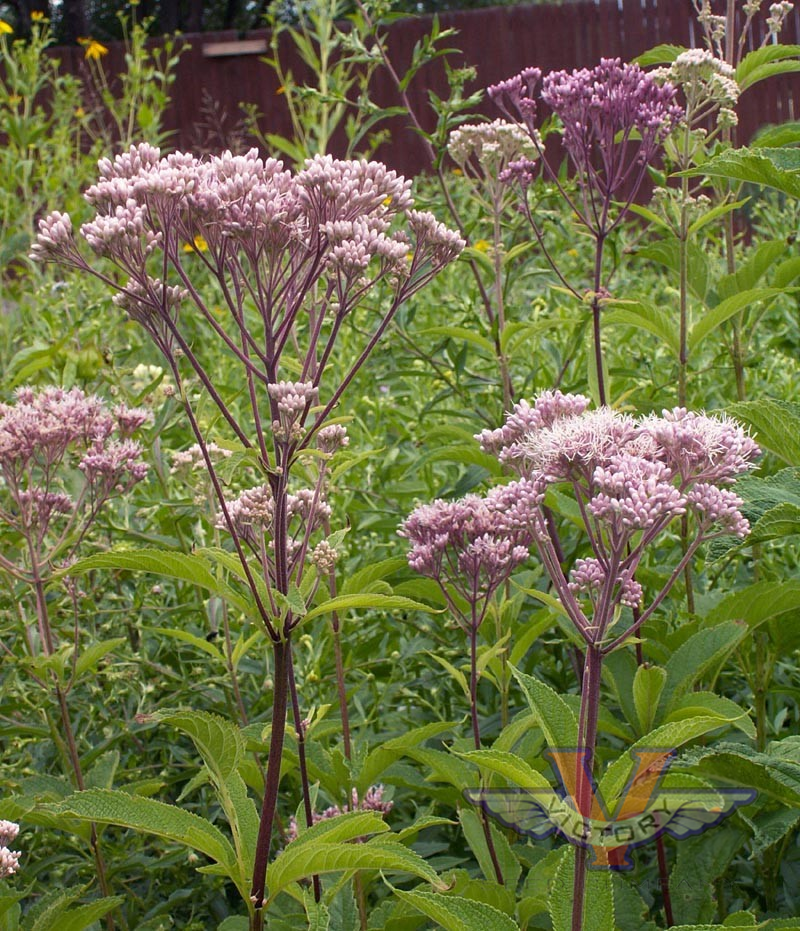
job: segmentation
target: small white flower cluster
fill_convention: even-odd
[[[13,822],[4,820],[0,820],[0,878],[6,878],[13,875],[18,871],[19,865],[20,852],[9,849],[9,845],[15,840],[19,832],[19,825]]]

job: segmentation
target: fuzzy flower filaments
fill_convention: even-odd
[[[606,403],[600,336],[600,301],[605,292],[603,252],[606,239],[623,221],[647,174],[648,166],[656,159],[666,138],[684,114],[676,102],[676,89],[669,83],[661,84],[634,64],[624,64],[618,59],[603,59],[595,68],[552,72],[543,78],[539,68],[527,68],[517,75],[488,88],[489,95],[505,115],[526,130],[540,157],[539,161],[580,224],[588,230],[595,243],[595,260],[589,299],[593,313],[595,361],[600,404]],[[576,298],[583,299],[585,288],[572,286],[550,254],[529,203],[528,190],[537,172],[537,163],[525,157],[509,164],[500,177],[517,188],[521,210],[526,216],[545,255],[563,283]],[[577,197],[568,191],[547,159],[536,128],[540,102],[545,104],[559,120],[564,148],[574,171]]]
[[[576,775],[576,799],[581,815],[588,817],[591,809],[591,785],[586,775],[591,769],[597,737],[601,671],[604,657],[635,636],[663,602],[701,544],[727,533],[744,538],[750,528],[740,509],[743,501],[729,488],[739,476],[754,468],[760,449],[740,425],[729,419],[675,408],[659,415],[636,418],[605,407],[590,409],[588,398],[554,391],[515,406],[504,426],[477,436],[484,451],[493,453],[541,491],[528,526],[560,602],[585,645],[578,744],[586,753],[586,770],[581,762]],[[578,507],[589,552],[565,570],[560,559],[560,544],[541,504],[549,486],[572,496]],[[686,518],[690,533],[685,551],[676,562],[659,591],[648,599],[635,575],[646,553],[660,542],[677,517]],[[573,928],[581,928],[585,883],[585,849],[577,848],[573,908]]]
[[[326,502],[327,460],[343,443],[333,434],[317,439],[342,395],[403,304],[461,252],[463,240],[428,213],[414,210],[409,182],[381,164],[316,156],[296,173],[253,149],[241,157],[228,152],[203,160],[182,152],[163,157],[157,148],[144,144],[99,163],[100,178],[85,193],[96,215],[81,227],[82,248],[67,215],[53,214],[41,222],[33,258],[59,263],[99,277],[117,292],[117,304],[144,328],[165,356],[213,486],[220,517],[240,563],[255,611],[272,644],[274,659],[273,721],[265,791],[248,908],[255,927],[261,927],[266,873],[278,792],[288,694],[298,735],[302,729],[292,665],[291,634],[304,615],[294,594],[311,574],[310,598],[316,590],[320,562],[331,568],[335,554],[312,546],[312,534],[325,526],[329,510]],[[198,380],[232,436],[260,476],[245,497],[227,491],[208,450],[207,439],[185,389],[186,371]],[[226,354],[244,387],[244,404],[227,399],[198,347],[197,327]],[[333,359],[339,336],[353,314],[358,316],[348,358]],[[301,459],[306,477],[317,469],[311,490],[293,487],[293,474]],[[308,823],[312,816],[302,746],[300,764]],[[214,287],[213,302],[196,282],[210,276]],[[104,259],[116,274],[101,271],[96,257]]]

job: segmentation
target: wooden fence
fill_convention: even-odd
[[[551,6],[534,5],[483,9],[440,14],[441,27],[455,27],[459,34],[447,44],[460,48],[460,54],[449,59],[454,66],[474,65],[479,75],[474,90],[510,76],[530,64],[545,70],[591,66],[602,57],[621,57],[627,61],[654,46],[665,42],[693,47],[702,44],[691,0],[600,0]],[[253,103],[261,114],[263,131],[289,136],[290,126],[285,102],[272,69],[259,59],[269,33],[258,31],[240,35],[233,33],[190,34],[183,37],[188,46],[180,60],[167,122],[176,148],[193,149],[214,144],[218,148],[240,119],[240,104]],[[792,119],[800,108],[800,76],[791,75],[768,79],[745,93],[740,101],[738,140],[745,143],[760,126]],[[403,173],[412,174],[429,167],[425,147],[407,119],[395,118],[390,125],[392,142],[381,147],[377,156]],[[388,31],[388,47],[393,61],[401,75],[410,61],[414,45],[430,30],[431,18],[425,16],[397,21]],[[433,62],[424,68],[409,89],[410,104],[428,129],[434,119],[428,105],[428,89],[445,96],[447,89],[442,62]],[[398,94],[385,70],[378,70],[372,81],[372,98],[381,105],[399,105]],[[77,73],[84,65],[82,47],[54,49],[64,68]],[[800,17],[796,8],[787,19],[781,41],[800,44]],[[103,63],[112,73],[123,65],[123,49],[113,43]],[[209,119],[203,101],[214,98],[225,120]],[[760,45],[764,22],[757,24],[746,42],[750,48]],[[293,61],[289,43],[284,46],[287,64],[300,76],[303,68]],[[498,115],[487,99],[480,108],[485,114]]]

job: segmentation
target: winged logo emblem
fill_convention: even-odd
[[[589,868],[622,871],[633,869],[631,850],[649,843],[666,834],[676,839],[697,835],[717,825],[740,807],[755,800],[757,793],[749,788],[703,788],[690,784],[665,787],[661,784],[675,753],[671,749],[633,750],[634,766],[626,784],[610,808],[585,766],[586,750],[548,750],[559,786],[465,789],[464,796],[506,827],[538,840],[554,835],[592,851]],[[590,792],[584,794],[584,812],[576,801],[579,796],[578,782],[581,777],[587,781]]]

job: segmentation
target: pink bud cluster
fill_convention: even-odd
[[[0,820],[0,878],[6,878],[15,874],[18,870],[21,853],[18,851],[11,851],[10,846],[19,834],[19,825],[13,822],[4,820]]]
[[[412,544],[408,556],[409,565],[417,572],[435,579],[446,593],[449,585],[471,606],[470,624],[478,623],[490,597],[529,556],[529,548],[533,541],[532,527],[536,511],[542,500],[542,488],[538,482],[522,479],[490,490],[485,496],[471,495],[452,501],[440,500],[418,507],[403,523],[399,533]]]
[[[330,806],[321,812],[312,812],[312,824],[338,817],[348,811],[375,811],[382,814],[388,813],[393,808],[393,802],[388,800],[384,801],[384,788],[381,784],[370,787],[365,794],[364,798],[360,801],[356,789],[352,789],[350,807],[343,809],[337,805]],[[291,816],[285,836],[288,844],[296,840],[299,834],[299,828],[295,816]],[[357,840],[360,842],[366,838]]]
[[[581,221],[596,235],[604,236],[623,218],[626,208],[612,212],[613,198],[632,200],[644,179],[647,167],[657,156],[667,136],[682,118],[685,112],[676,103],[676,88],[668,82],[660,83],[635,64],[624,64],[618,59],[602,59],[595,68],[552,72],[543,78],[539,68],[529,68],[514,77],[488,88],[489,95],[505,115],[525,128],[540,155],[544,154],[536,132],[539,100],[551,109],[560,121],[564,146],[576,173],[576,180],[581,192],[581,205],[569,202]],[[520,183],[523,191],[533,178],[536,164],[528,158],[510,163],[503,173],[503,180]],[[551,178],[557,179],[557,173],[542,159]]]
[[[141,459],[141,446],[129,437],[150,420],[150,412],[119,405],[111,411],[101,399],[75,388],[69,390],[51,387],[39,389],[20,388],[13,403],[0,405],[0,486],[11,501],[0,507],[0,519],[26,536],[32,535],[37,544],[42,544],[55,518],[67,520],[60,533],[82,518],[94,519],[103,503],[112,495],[124,493],[145,477],[148,468]],[[83,487],[74,480],[81,472],[84,478]]]

